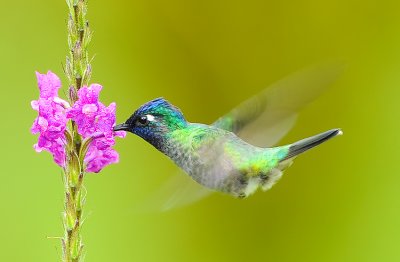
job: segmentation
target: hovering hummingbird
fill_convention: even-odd
[[[298,155],[342,133],[340,129],[333,129],[288,145],[272,147],[276,142],[288,132],[295,123],[297,111],[320,95],[337,77],[341,71],[341,67],[328,65],[310,68],[297,73],[278,82],[263,91],[259,94],[245,101],[212,124],[208,125],[188,122],[179,108],[162,98],[155,99],[143,105],[132,114],[127,121],[114,127],[114,131],[123,130],[128,131],[141,137],[170,158],[194,180],[199,184],[209,189],[229,194],[241,198],[247,197],[259,188],[269,190],[282,175],[282,171],[287,168]],[[187,202],[204,197],[202,193]]]
[[[178,108],[162,98],[158,98],[143,105],[124,123],[114,127],[115,131],[124,130],[139,136],[148,142],[171,159],[198,183],[210,189],[232,195],[241,198],[247,197],[258,189],[268,190],[281,176],[284,169],[288,167],[296,156],[342,133],[340,129],[333,129],[317,135],[288,145],[270,148],[263,148],[249,144],[230,131],[233,123],[232,119],[222,118],[213,125],[208,125],[188,122]],[[235,126],[233,130],[240,128]]]

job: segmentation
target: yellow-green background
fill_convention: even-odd
[[[239,1],[151,1],[147,0],[119,1],[90,1],[89,17],[94,36],[90,51],[95,55],[93,81],[103,84],[102,101],[106,103],[117,101],[117,120],[122,121],[141,104],[155,97],[164,96],[183,110],[190,121],[209,123],[238,103],[273,82],[296,70],[316,62],[339,58],[347,62],[347,70],[331,90],[303,111],[295,127],[281,143],[290,142],[335,127],[342,127],[345,135],[301,156],[272,190],[241,201],[217,194],[190,207],[165,213],[139,213],[136,209],[162,181],[177,170],[169,160],[133,134],[118,142],[116,147],[120,154],[120,164],[107,167],[101,174],[89,175],[85,181],[88,192],[83,235],[88,261],[400,261],[400,246],[399,102],[400,94],[400,7],[397,1],[350,1],[346,0],[270,1],[255,0]],[[63,0],[39,1],[2,1],[0,20],[1,149],[0,190],[0,261],[57,261],[61,254],[59,241],[45,237],[62,235],[61,216],[63,200],[60,170],[52,161],[48,153],[37,154],[32,148],[37,138],[28,131],[36,113],[30,107],[30,101],[39,97],[34,71],[44,72],[50,69],[62,76],[62,65],[66,52],[66,5]]]

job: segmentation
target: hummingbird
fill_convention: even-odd
[[[342,133],[341,129],[333,129],[288,145],[277,146],[278,141],[287,134],[295,124],[300,110],[323,94],[344,70],[345,65],[339,60],[317,64],[295,72],[272,84],[254,96],[246,100],[219,118],[211,125],[191,123],[186,120],[181,110],[162,98],[155,99],[143,105],[132,114],[127,121],[114,127],[116,131],[123,130],[136,134],[148,142],[175,162],[188,176],[182,174],[171,176],[166,181],[144,204],[143,208],[152,210],[167,211],[173,208],[182,207],[204,198],[214,192],[223,192],[239,198],[247,197],[258,189],[269,190],[279,179],[284,171],[298,155]]]
[[[244,198],[252,194],[259,188],[265,191],[271,188],[282,175],[282,171],[286,169],[298,155],[342,133],[341,129],[333,129],[288,145],[265,148],[250,144],[239,137],[235,133],[244,123],[234,121],[231,115],[220,119],[213,125],[188,122],[180,109],[163,98],[158,98],[144,104],[133,113],[127,121],[114,127],[114,131],[127,131],[140,137],[167,156],[189,175],[195,181],[205,187],[215,191],[226,193],[238,198]]]

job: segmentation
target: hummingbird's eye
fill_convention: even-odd
[[[138,118],[136,122],[137,122],[138,125],[143,126],[147,125],[149,121],[147,117],[148,116],[142,116]]]

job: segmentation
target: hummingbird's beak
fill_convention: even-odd
[[[125,123],[121,123],[123,124],[116,125],[113,129],[113,131],[119,131],[124,130],[122,131],[127,131],[129,127],[130,126]]]

